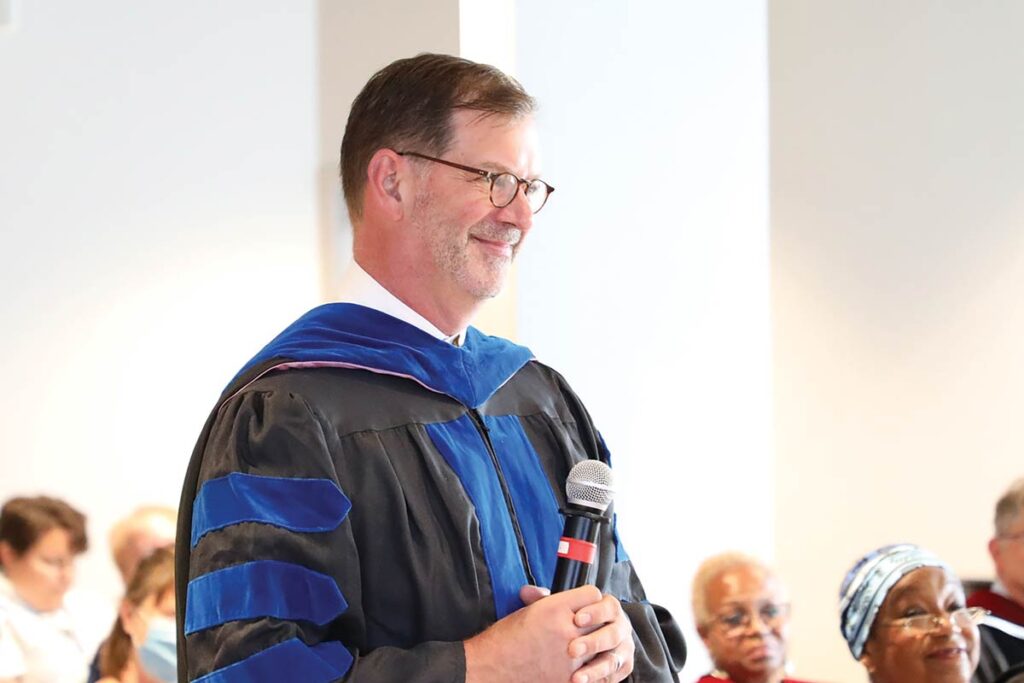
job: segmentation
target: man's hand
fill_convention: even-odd
[[[465,642],[467,683],[517,683],[526,680],[542,683],[616,683],[625,679],[632,671],[634,663],[634,645],[631,625],[618,600],[611,596],[603,596],[591,585],[553,595],[545,588],[526,586],[519,593],[525,607],[499,621],[483,632]]]
[[[466,670],[466,683],[521,683],[525,681],[540,683],[568,683],[588,655],[573,657],[570,653],[570,643],[580,642],[590,654],[605,651],[600,646],[611,637],[601,634],[608,627],[592,629],[612,612],[596,587],[588,586],[548,596],[543,589],[527,585],[521,590],[520,597],[526,605],[465,642]],[[590,615],[589,626],[579,626],[576,620],[579,613]],[[632,645],[630,641],[630,667],[632,663]],[[616,600],[613,605],[621,611]]]
[[[615,683],[623,680],[633,671],[635,646],[632,636],[632,626],[617,599],[606,594],[599,602],[582,608],[575,615],[574,624],[587,633],[573,640],[569,645],[569,655],[584,662],[572,676],[571,683]]]

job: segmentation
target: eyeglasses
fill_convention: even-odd
[[[1012,541],[1024,541],[1024,532],[1017,533],[996,536],[999,540]]]
[[[902,627],[905,631],[923,634],[932,632],[939,629],[945,622],[963,629],[968,628],[979,623],[988,615],[989,611],[979,607],[964,607],[952,611],[942,616],[927,614],[917,615],[894,620],[882,625]]]
[[[521,184],[524,189],[524,194],[532,212],[536,214],[543,208],[549,196],[556,189],[540,179],[523,179],[509,172],[497,173],[476,168],[433,157],[416,152],[406,151],[397,153],[402,156],[411,156],[438,163],[454,168],[479,175],[490,182],[489,199],[496,208],[504,208],[513,202]]]
[[[749,629],[753,621],[753,615],[756,610],[759,621],[771,629],[777,628],[789,615],[789,605],[784,603],[765,602],[753,606],[749,609],[737,606],[734,610],[714,616],[715,621],[722,627],[727,637],[734,637]]]

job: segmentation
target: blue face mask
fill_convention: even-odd
[[[153,618],[150,623],[145,641],[138,650],[139,661],[146,674],[164,683],[176,683],[177,679],[176,646],[176,623],[174,619],[159,616]]]

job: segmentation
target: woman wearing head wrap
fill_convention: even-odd
[[[979,647],[977,623],[985,614],[984,610],[966,607],[961,583],[950,568],[930,552],[909,543],[884,547],[868,554],[856,563],[843,582],[840,593],[840,619],[842,633],[854,657],[865,666],[873,683],[967,683],[978,663]]]

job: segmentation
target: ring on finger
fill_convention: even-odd
[[[610,653],[614,659],[615,662],[614,671],[618,671],[624,663],[624,659],[617,653],[613,651]]]

